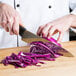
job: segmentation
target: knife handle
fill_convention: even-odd
[[[21,26],[19,26],[19,34],[21,37],[26,30],[27,29]]]

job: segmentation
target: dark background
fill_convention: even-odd
[[[70,41],[72,41],[76,40],[76,33],[74,33],[71,29],[69,30],[70,36]],[[72,12],[71,8],[70,7],[70,12]]]
[[[76,40],[76,33],[74,33],[71,29],[70,32],[70,41],[72,41]]]

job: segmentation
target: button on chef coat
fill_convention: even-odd
[[[70,1],[68,0],[15,0],[15,2],[16,10],[20,13],[23,23],[27,29],[31,32],[35,33],[35,35],[39,26],[45,24],[54,20],[61,17],[69,14],[69,7],[71,4],[71,0]],[[16,35],[12,36],[8,34],[10,33],[4,32],[6,31],[2,28],[0,28],[0,48],[16,47],[17,45],[17,37]],[[14,0],[0,0],[1,2],[6,3],[12,6],[13,8],[14,6]],[[69,41],[69,31],[67,31],[64,36],[62,40],[63,41]],[[75,6],[76,8],[76,0],[72,0],[72,5],[73,5],[72,7],[74,12],[72,13],[74,14],[76,13],[75,10],[76,12]],[[27,44],[21,40],[21,37],[19,37],[19,45],[22,46]],[[56,40],[58,36],[58,34],[53,36]],[[19,7],[16,6],[20,5],[19,6]],[[48,7],[50,6],[51,8]]]

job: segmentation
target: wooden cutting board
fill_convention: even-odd
[[[68,50],[69,50],[69,52],[73,54],[74,57],[60,57],[55,60],[57,61],[45,61],[46,64],[41,64],[40,63],[41,67],[33,66],[29,66],[25,68],[19,68],[17,69],[13,67],[15,66],[9,65],[10,66],[5,66],[2,64],[0,64],[0,76],[76,76],[76,41],[73,41],[69,42],[61,43],[64,48]],[[12,52],[17,53],[20,51],[23,51],[28,52],[29,51],[29,47],[25,46],[26,47],[19,47],[15,48],[3,49],[0,50],[0,60],[1,60],[6,56],[10,55]]]

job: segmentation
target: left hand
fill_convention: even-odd
[[[37,32],[37,35],[44,37],[52,38],[51,37],[51,36],[57,33],[58,31],[59,33],[59,37],[58,35],[57,41],[61,42],[59,41],[61,41],[63,37],[65,32],[71,27],[72,23],[73,20],[71,15],[67,15],[67,16],[62,17],[53,21],[48,23],[45,25],[40,26]]]

